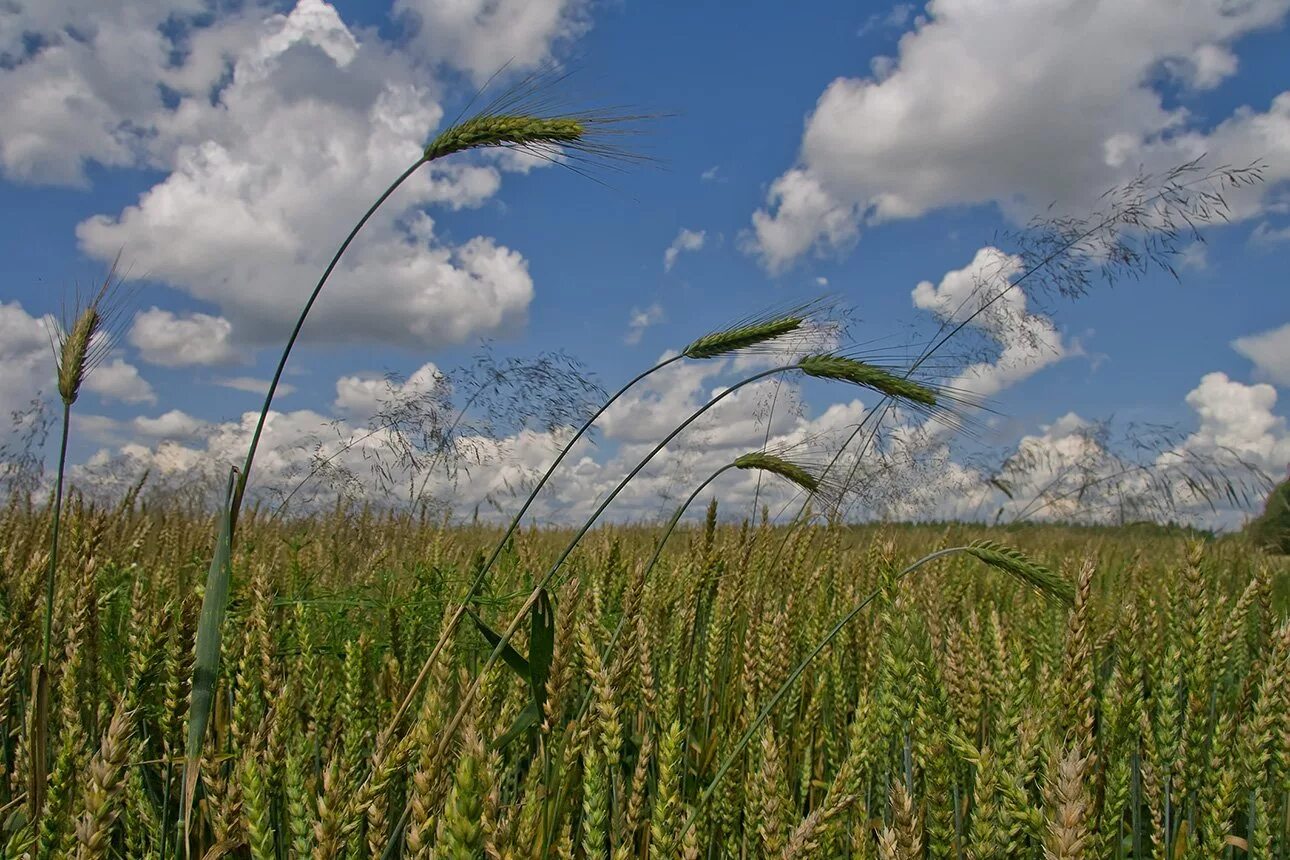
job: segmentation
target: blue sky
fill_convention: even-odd
[[[1290,43],[1287,0],[1103,3],[948,0],[919,4],[745,3],[737,16],[717,4],[541,0],[249,3],[18,0],[0,15],[0,248],[8,265],[0,291],[0,408],[13,410],[53,385],[42,316],[58,309],[69,285],[92,283],[119,248],[136,287],[133,318],[111,363],[97,371],[81,404],[72,460],[159,471],[178,481],[234,458],[259,397],[252,389],[270,374],[287,321],[348,224],[488,76],[507,60],[513,76],[550,63],[578,70],[562,93],[571,104],[618,105],[665,115],[625,142],[657,163],[601,175],[609,187],[511,157],[461,158],[396,198],[338,273],[293,360],[263,482],[288,481],[293,457],[311,434],[356,433],[369,417],[381,373],[453,368],[488,337],[505,356],[564,348],[610,388],[703,331],[763,307],[830,294],[855,310],[858,340],[929,331],[936,318],[913,294],[950,295],[994,237],[1054,202],[1072,212],[1092,212],[1098,193],[1144,169],[1158,172],[1206,152],[1208,165],[1264,160],[1266,182],[1232,198],[1232,220],[1176,260],[1181,282],[1159,272],[1069,301],[1026,305],[1043,347],[1024,355],[1001,342],[966,387],[982,392],[996,411],[981,436],[1001,452],[1020,442],[1073,457],[1070,429],[1106,417],[1176,424],[1185,451],[1232,450],[1274,475],[1290,460],[1284,401],[1290,375]],[[542,512],[550,518],[576,514],[612,483],[643,442],[631,428],[678,420],[739,368],[690,370],[646,388],[607,421],[602,438]],[[622,508],[622,516],[652,515],[662,494],[765,435],[759,425],[723,416],[715,431],[689,439]],[[551,442],[531,435],[508,440],[493,465],[440,494],[463,509],[541,464]],[[808,387],[800,411],[772,421],[772,435],[787,440],[842,429],[876,399]],[[957,444],[938,435],[926,444],[948,475],[938,513],[964,514],[996,504]],[[738,502],[748,482],[727,489]]]

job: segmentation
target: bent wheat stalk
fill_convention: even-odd
[[[809,304],[782,312],[746,320],[694,340],[677,355],[664,359],[627,382],[590,416],[565,444],[532,489],[475,577],[438,639],[389,723],[389,731],[393,731],[406,714],[439,655],[462,621],[470,603],[479,592],[494,564],[536,498],[565,457],[601,416],[630,389],[653,374],[682,359],[707,360],[750,349],[777,340],[800,330],[807,322],[812,309]]]
[[[236,478],[222,516],[222,531],[208,577],[208,583],[228,579],[230,554],[235,541],[237,520],[253,470],[256,453],[279,385],[289,359],[311,311],[347,249],[383,204],[425,164],[465,150],[488,147],[508,147],[550,158],[560,147],[568,147],[603,158],[628,156],[595,140],[595,135],[609,127],[635,118],[591,113],[545,117],[527,109],[523,96],[533,96],[541,79],[531,78],[476,116],[446,128],[423,151],[375,200],[341,242],[304,304],[287,339],[271,379],[240,471],[234,470]],[[212,601],[226,599],[227,589],[209,588],[203,598],[201,640],[212,646],[199,652],[194,664],[188,736],[198,747],[187,751],[183,816],[187,833],[201,754],[200,744],[206,729],[219,659],[223,607],[210,605]]]
[[[672,440],[719,403],[739,390],[768,377],[792,371],[806,372],[810,367],[812,376],[846,382],[870,388],[889,386],[899,377],[891,371],[853,358],[832,354],[815,354],[790,364],[782,365],[749,376],[727,388],[697,409],[648,452],[605,498],[574,536],[519,609],[478,671],[470,686],[463,692],[456,711],[441,733],[435,756],[443,756],[472,705],[486,675],[506,649],[525,618],[582,539],[614,500],[630,483]],[[389,858],[409,815],[411,804],[406,804],[384,856]],[[916,382],[909,382],[919,388],[918,395],[934,405],[939,395],[935,387]]]

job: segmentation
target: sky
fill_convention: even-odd
[[[383,402],[429,394],[488,341],[499,358],[569,353],[608,391],[702,334],[754,313],[828,297],[849,312],[848,338],[885,353],[923,343],[982,277],[1007,278],[1021,271],[1004,236],[1043,213],[1096,213],[1108,188],[1203,157],[1202,166],[1261,164],[1262,182],[1227,194],[1227,220],[1180,240],[1173,269],[1091,286],[1078,300],[1013,291],[995,319],[968,327],[985,352],[941,380],[986,404],[966,441],[907,412],[891,416],[887,464],[909,463],[904,495],[883,511],[903,516],[976,516],[1010,506],[984,464],[1021,449],[1046,462],[1015,494],[1032,496],[1101,444],[1088,429],[1103,421],[1174,428],[1155,460],[1223,453],[1278,478],[1290,462],[1286,401],[1290,378],[1290,0],[934,0],[925,4],[748,2],[735,14],[721,4],[571,0],[305,0],[294,2],[15,0],[0,8],[0,415],[55,396],[50,317],[99,280],[118,253],[130,290],[117,348],[89,376],[73,414],[72,480],[105,487],[148,469],[154,481],[212,481],[241,457],[286,331],[337,244],[364,209],[485,86],[482,101],[536,70],[573,74],[554,85],[561,103],[650,116],[613,142],[649,161],[593,165],[592,178],[504,150],[470,154],[423,168],[393,196],[346,255],[308,321],[275,404],[253,484],[269,491],[297,484],[318,452],[349,468],[354,492],[376,493],[385,433],[361,438]],[[789,375],[742,389],[660,454],[612,510],[619,519],[654,517],[715,468],[766,442],[812,461],[881,402],[865,389],[805,384]],[[536,509],[539,519],[573,521],[586,514],[664,434],[712,395],[775,357],[748,356],[706,363],[678,362],[628,393],[570,459]],[[430,476],[429,491],[456,511],[510,509],[509,494],[549,461],[558,439],[541,426],[506,427],[471,450],[488,455],[466,474]],[[763,493],[755,473],[725,475],[712,491],[739,511]],[[1231,526],[1244,514],[1227,510],[1200,515]]]

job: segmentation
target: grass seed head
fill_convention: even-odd
[[[1074,605],[1075,589],[1072,583],[1045,567],[1034,562],[1018,550],[987,540],[980,540],[968,545],[967,552],[984,563],[1001,570],[1035,588],[1046,596],[1069,605]]]
[[[610,141],[614,136],[632,133],[636,123],[652,117],[619,113],[612,110],[571,110],[559,93],[569,74],[543,69],[525,77],[503,91],[488,105],[477,113],[454,122],[436,136],[424,150],[423,162],[431,162],[469,149],[510,148],[564,166],[587,176],[587,167],[615,162],[641,162],[649,159],[626,150]]]
[[[63,403],[69,407],[78,399],[80,388],[88,374],[105,359],[114,347],[119,333],[118,326],[126,303],[120,291],[121,281],[116,275],[119,259],[113,263],[101,286],[83,306],[79,297],[75,304],[79,307],[73,315],[68,315],[52,337],[57,369],[57,388]]]
[[[811,493],[817,492],[820,488],[820,480],[805,468],[773,454],[765,452],[751,452],[734,460],[734,467],[741,469],[766,471],[780,476]]]
[[[848,382],[866,387],[899,400],[907,401],[927,407],[935,407],[938,401],[936,392],[930,387],[906,377],[899,376],[886,369],[855,359],[833,354],[815,354],[802,359],[798,364],[798,368],[809,376]]]
[[[684,356],[693,359],[709,359],[754,346],[776,339],[798,330],[807,321],[804,316],[788,315],[767,320],[734,327],[704,335],[689,344],[683,351]]]
[[[425,161],[432,161],[463,150],[493,147],[537,147],[577,143],[587,132],[587,124],[575,118],[548,118],[521,115],[499,116],[480,115],[443,130],[425,150]]]

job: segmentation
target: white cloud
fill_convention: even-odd
[[[1243,108],[1210,132],[1192,130],[1186,109],[1166,106],[1156,86],[1162,72],[1192,87],[1214,87],[1236,70],[1231,44],[1249,32],[1277,25],[1285,16],[1290,0],[1197,0],[1179,6],[1174,0],[1090,4],[1077,0],[983,2],[979,0],[931,0],[925,14],[900,40],[898,54],[868,78],[837,78],[825,89],[808,120],[797,164],[772,183],[765,208],[753,215],[753,233],[747,245],[771,271],[780,271],[809,250],[845,250],[865,223],[915,217],[939,207],[993,202],[1021,220],[1053,201],[1080,208],[1144,163],[1150,169],[1167,169],[1207,151],[1214,162],[1246,163],[1261,156],[1269,161],[1269,180],[1290,178],[1290,92],[1276,98],[1266,113]],[[1258,189],[1232,201],[1239,217],[1257,211]]]
[[[528,70],[543,64],[560,44],[569,42],[586,32],[591,26],[587,0],[396,0],[395,10],[406,15],[414,27],[413,43],[429,61],[452,65],[471,74],[476,83],[482,83],[504,66],[516,70]]]
[[[978,250],[968,266],[945,273],[938,286],[923,280],[912,291],[914,306],[933,313],[942,320],[956,323],[972,317],[971,326],[980,330],[995,342],[998,352],[993,362],[975,362],[949,383],[953,387],[984,397],[990,397],[1069,355],[1071,351],[1049,317],[1028,312],[1026,295],[1020,287],[1009,288],[1012,278],[1023,271],[1022,259],[988,246]]]
[[[1248,385],[1232,380],[1223,372],[1205,374],[1197,387],[1187,395],[1186,401],[1198,415],[1201,425],[1184,443],[1184,449],[1206,452],[1230,451],[1250,461],[1274,477],[1282,475],[1290,463],[1290,436],[1285,419],[1273,413],[1277,398],[1276,390],[1269,384]]]
[[[83,388],[105,399],[119,401],[132,404],[143,403],[154,404],[157,398],[150,384],[142,378],[137,368],[118,357],[113,359],[94,368],[86,377]]]
[[[628,345],[635,345],[639,344],[646,329],[662,321],[664,317],[663,307],[656,302],[643,310],[634,307],[629,318],[628,329],[623,342]]]
[[[665,271],[670,271],[674,265],[679,255],[683,252],[696,252],[704,247],[706,238],[706,231],[701,230],[697,231],[682,228],[677,236],[665,251],[663,259]]]
[[[337,243],[378,192],[413,162],[444,116],[435,81],[406,46],[384,42],[374,30],[351,30],[324,0],[299,0],[289,14],[275,14],[257,4],[211,17],[206,2],[125,4],[111,0],[92,9],[63,1],[11,11],[0,25],[0,47],[9,65],[0,64],[0,109],[9,120],[0,130],[0,167],[13,178],[69,183],[83,182],[85,164],[150,167],[165,176],[130,207],[86,219],[76,231],[83,250],[106,260],[127,247],[134,266],[216,308],[232,328],[229,341],[251,346],[280,341]],[[423,206],[476,207],[498,192],[503,171],[526,171],[536,162],[502,158],[456,161],[421,169],[357,240],[319,303],[304,336],[313,340],[377,340],[431,348],[522,325],[534,289],[523,256],[482,235],[461,243],[441,240]],[[427,19],[415,44],[439,38],[448,61],[487,63],[485,48],[515,58],[519,67],[546,58],[553,44],[582,31],[580,2],[423,5]],[[24,38],[46,45],[28,53]]]
[[[336,409],[353,418],[364,420],[378,414],[386,404],[431,393],[442,381],[442,376],[435,364],[427,362],[405,380],[401,381],[370,374],[341,376],[336,383],[336,397],[333,404]]]
[[[170,46],[157,28],[173,14],[178,21],[203,11],[206,3],[189,0],[174,3],[157,0],[104,0],[92,4],[70,0],[19,0],[0,9],[0,115],[7,117],[0,129],[0,167],[7,178],[20,181],[84,185],[86,163],[92,161],[108,166],[130,166],[148,161],[148,123],[162,106],[161,92],[156,85],[159,70],[166,68]]]
[[[0,423],[0,427],[8,428],[9,413],[25,409],[38,393],[52,391],[55,365],[48,331],[45,321],[28,315],[19,302],[0,303]]]
[[[1251,233],[1250,240],[1253,244],[1266,245],[1273,245],[1285,242],[1290,242],[1290,225],[1280,228],[1274,228],[1267,222],[1260,222]]]
[[[128,336],[129,342],[138,349],[143,360],[153,364],[172,367],[231,364],[246,360],[231,343],[232,325],[226,318],[200,313],[180,315],[154,307],[137,314]]]
[[[198,437],[208,427],[207,423],[179,410],[171,410],[155,418],[137,417],[131,422],[131,428],[142,435],[159,439],[189,439]]]
[[[84,245],[96,255],[127,245],[136,263],[199,298],[217,303],[240,337],[256,342],[276,339],[291,322],[337,239],[374,194],[411,162],[443,113],[412,67],[377,42],[359,43],[331,8],[315,0],[303,0],[291,15],[272,18],[232,62],[232,80],[212,106],[203,94],[189,96],[169,118],[164,130],[178,141],[171,175],[116,218],[99,217],[83,223],[78,231]],[[308,337],[392,339],[422,345],[450,342],[520,322],[533,290],[523,258],[482,236],[454,248],[435,240],[433,220],[394,209],[372,224],[341,267],[308,327]],[[476,206],[498,189],[496,169],[469,165],[417,174],[398,198],[403,209],[434,202]]]
[[[707,182],[717,181],[721,179],[719,175],[719,165],[715,165],[703,171],[700,176],[701,180]]]
[[[255,394],[262,395],[267,393],[270,380],[245,376],[219,378],[214,380],[215,384],[223,387]],[[275,398],[289,395],[296,390],[294,386],[280,381],[275,390]]]
[[[1253,362],[1258,372],[1266,378],[1279,385],[1290,386],[1290,322],[1274,329],[1238,338],[1231,343],[1232,348]]]

